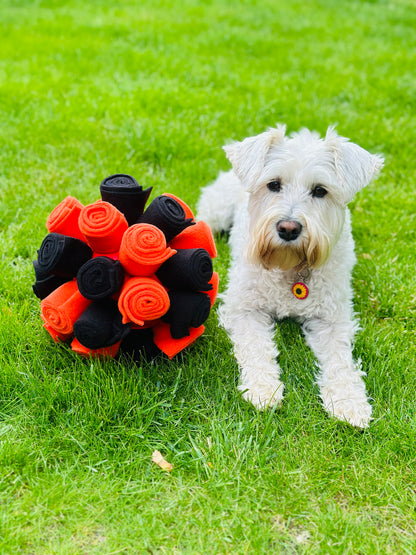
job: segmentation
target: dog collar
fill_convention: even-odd
[[[306,263],[302,263],[295,268],[298,280],[293,284],[292,289],[292,293],[297,299],[302,300],[307,298],[309,294],[309,290],[305,282],[309,279],[311,272],[310,268],[308,267]]]

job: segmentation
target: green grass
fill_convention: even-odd
[[[338,554],[414,553],[416,549],[416,363],[415,193],[416,95],[416,14],[412,0],[347,1],[223,0],[141,1],[5,0],[1,6],[0,124],[0,313],[0,554],[99,554],[124,553],[181,554],[321,553]],[[170,363],[134,365],[130,361],[90,362],[54,345],[41,328],[39,303],[31,291],[33,272],[31,262],[46,231],[44,222],[51,209],[69,193],[86,203],[96,199],[101,178],[116,172],[131,173],[157,194],[170,190],[194,207],[201,187],[229,166],[220,147],[227,141],[258,133],[281,120],[292,131],[304,126],[324,132],[329,124],[337,123],[339,131],[367,149],[385,154],[386,164],[380,179],[357,197],[352,206],[358,261],[354,274],[356,305],[363,328],[356,340],[355,355],[362,359],[376,419],[364,433],[328,418],[321,408],[314,380],[315,365],[296,325],[286,321],[277,335],[287,392],[282,410],[261,414],[242,401],[236,389],[238,374],[228,338],[219,327],[213,310],[204,337]],[[215,264],[224,284],[229,257],[225,238],[218,238],[219,256]],[[150,461],[153,450],[158,448],[175,467],[168,475]]]

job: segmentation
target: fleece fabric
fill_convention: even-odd
[[[118,261],[105,256],[100,256],[91,259],[80,268],[77,275],[77,280],[79,291],[85,298],[95,301],[102,300],[118,293],[123,285],[125,274],[122,264]]]
[[[130,326],[122,324],[122,317],[117,306],[117,302],[112,299],[106,299],[92,302],[74,324],[74,334],[78,341],[87,348],[95,350],[113,345],[122,340],[130,331]]]
[[[166,195],[162,195],[155,198],[150,204],[142,216],[137,221],[137,223],[149,223],[159,228],[165,234],[167,244],[177,235],[183,231],[187,227],[194,225],[192,218],[186,218],[185,210],[177,200]]]
[[[104,179],[100,185],[100,191],[102,200],[111,204],[117,208],[125,217],[129,225],[133,225],[143,213],[146,204],[152,190],[152,186],[144,190],[134,177],[126,174],[115,174]]]
[[[201,248],[187,249],[180,250],[162,265],[155,274],[164,286],[169,289],[183,291],[210,291],[214,287],[208,282],[212,279],[213,273],[213,267],[211,258],[206,250]]]
[[[208,295],[204,293],[192,292],[169,291],[170,307],[168,311],[161,319],[170,324],[170,332],[173,339],[180,339],[189,336],[191,327],[196,328],[202,325],[207,319],[210,313],[211,305],[211,301]]]
[[[92,250],[86,243],[75,238],[56,233],[49,233],[43,241],[38,252],[38,259],[34,263],[36,279],[42,280],[49,275],[59,276],[63,278],[71,279],[75,277],[80,267],[93,256]]]

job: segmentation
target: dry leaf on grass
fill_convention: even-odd
[[[173,469],[173,465],[164,459],[164,458],[161,453],[157,450],[155,450],[152,455],[152,461],[165,471],[169,471],[169,472]]]

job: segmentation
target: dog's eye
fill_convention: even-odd
[[[321,198],[325,196],[327,194],[327,190],[322,186],[321,185],[317,185],[313,188],[312,192],[312,196],[317,198]]]
[[[268,189],[273,192],[279,192],[281,189],[281,180],[279,179],[277,179],[272,181],[267,184]]]

